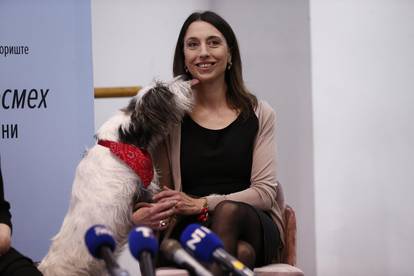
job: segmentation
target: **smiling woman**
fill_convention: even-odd
[[[276,198],[278,189],[275,164],[275,113],[269,105],[256,99],[245,87],[242,75],[242,67],[237,39],[231,27],[224,19],[214,12],[192,13],[184,23],[179,34],[176,46],[173,67],[174,76],[184,75],[199,82],[192,87],[195,100],[194,109],[186,115],[180,125],[172,131],[154,155],[155,162],[160,171],[163,190],[154,196],[155,203],[175,202],[174,214],[179,217],[177,224],[170,223],[169,232],[173,238],[177,239],[187,225],[198,221],[211,228],[223,240],[225,249],[251,268],[264,265],[276,261],[280,261],[283,236],[283,222],[281,214],[282,205]],[[213,267],[213,275],[221,275],[222,271],[218,267]]]

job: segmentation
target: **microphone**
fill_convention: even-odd
[[[115,241],[112,233],[108,228],[103,225],[94,225],[88,229],[85,235],[85,242],[89,252],[93,256],[98,259],[103,259],[105,263],[107,270],[111,276],[129,276],[128,272],[120,268],[112,254],[116,247]]]
[[[158,250],[158,242],[154,235],[153,231],[149,228],[144,226],[139,226],[132,230],[129,235],[129,248],[131,253],[135,259],[137,259],[140,265],[140,269],[142,276],[155,276],[155,270],[153,260]]]
[[[178,241],[170,239],[165,239],[161,244],[160,249],[164,254],[167,259],[174,262],[192,273],[194,273],[199,276],[214,276],[189,254],[182,248]]]
[[[199,224],[190,224],[182,233],[180,239],[182,246],[190,250],[199,261],[210,263],[214,261],[220,264],[226,269],[232,272],[236,275],[243,276],[254,276],[253,272],[246,266],[223,249],[223,244],[219,237],[209,229]]]

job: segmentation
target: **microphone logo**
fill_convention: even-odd
[[[148,227],[144,227],[140,226],[142,227],[137,227],[132,231],[135,231],[139,233],[141,233],[142,236],[146,238],[154,237],[153,231],[149,228]]]
[[[113,233],[106,227],[102,225],[96,225],[96,226],[92,228],[96,235],[96,236],[107,235],[113,236]]]
[[[202,226],[198,228],[191,234],[191,239],[190,239],[186,242],[186,246],[192,250],[196,250],[196,244],[200,243],[202,240],[202,239],[206,237],[206,233],[207,234],[211,233],[210,229],[207,228],[203,226]]]

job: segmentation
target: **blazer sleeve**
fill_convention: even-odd
[[[217,204],[224,200],[233,200],[247,203],[255,207],[266,211],[271,209],[277,204],[276,199],[278,186],[276,172],[276,151],[275,130],[276,116],[274,111],[266,102],[260,102],[256,114],[259,120],[259,128],[254,145],[253,153],[251,177],[251,184],[249,188],[242,191],[226,195],[209,195],[207,198],[209,210],[213,210]]]

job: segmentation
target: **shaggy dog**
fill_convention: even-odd
[[[190,82],[178,77],[168,83],[157,82],[143,89],[132,99],[127,107],[111,118],[99,129],[96,136],[98,143],[87,152],[77,168],[73,185],[69,209],[58,234],[52,239],[52,243],[48,253],[39,265],[39,269],[46,276],[106,275],[104,263],[95,259],[89,254],[84,243],[84,235],[88,228],[95,224],[103,224],[111,230],[118,245],[114,255],[119,256],[121,246],[126,243],[128,234],[133,226],[131,219],[134,203],[141,201],[157,188],[156,176],[147,190],[146,187],[151,181],[154,171],[148,152],[151,152],[170,130],[182,120],[183,115],[191,109],[193,101]],[[138,162],[134,159],[137,155],[143,157]],[[138,164],[139,169],[134,168]]]

